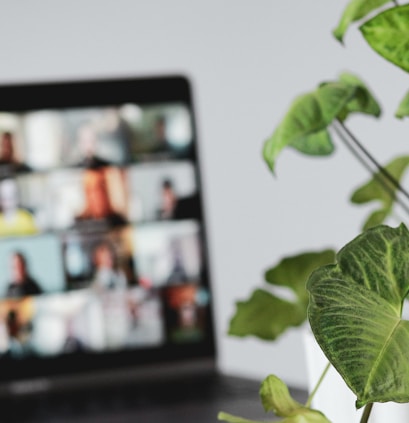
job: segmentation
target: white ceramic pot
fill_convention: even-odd
[[[352,392],[347,386],[339,374],[331,367],[315,396],[312,403],[312,407],[322,411],[332,423],[359,423],[363,409],[356,410],[355,405],[356,396]],[[309,327],[304,329],[304,342],[308,375],[308,387],[310,392],[313,390],[322,373],[327,365],[328,361],[318,345]],[[369,421],[371,423],[409,423],[409,404],[399,404],[390,402],[382,404],[378,403],[374,404]]]

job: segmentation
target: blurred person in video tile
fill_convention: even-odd
[[[77,138],[77,144],[81,155],[81,159],[76,165],[90,169],[98,169],[102,167],[109,166],[111,163],[107,160],[101,157],[97,154],[98,136],[97,132],[93,125],[87,122],[82,124],[78,129]]]
[[[93,251],[93,255],[92,257],[95,268],[93,281],[93,285],[97,290],[114,289],[125,289],[127,285],[127,279],[124,271],[119,266],[116,250],[112,244],[106,241],[102,241],[96,245]]]
[[[103,112],[99,126],[100,130],[98,140],[104,147],[105,157],[109,157],[113,161],[124,164],[132,162],[132,150],[131,146],[134,136],[134,130],[126,119],[123,118],[118,108],[107,108]]]
[[[169,178],[163,180],[161,188],[161,193],[159,210],[158,214],[160,219],[170,219],[174,217],[175,208],[176,208],[178,200],[175,191],[173,183]]]
[[[10,259],[10,266],[11,280],[8,285],[6,295],[7,297],[16,298],[21,297],[41,294],[42,290],[39,285],[36,281],[30,274],[27,261],[25,255],[18,251],[16,251],[11,254]]]
[[[85,206],[82,212],[76,216],[76,222],[95,220],[101,220],[112,226],[124,225],[128,222],[122,214],[115,211],[112,207],[106,179],[104,169],[90,169],[85,171],[83,181],[85,200]]]
[[[187,219],[198,216],[200,214],[199,201],[197,194],[194,194],[182,197],[178,195],[172,180],[167,178],[162,181],[160,196],[160,202],[159,209],[157,213],[159,219],[174,219],[176,220]]]
[[[167,137],[167,122],[165,116],[161,115],[156,118],[153,129],[154,141],[154,147],[152,152],[156,153],[169,152],[170,148],[170,143]]]
[[[84,346],[83,343],[75,333],[75,325],[74,318],[70,316],[66,322],[66,336],[63,347],[63,353],[74,353],[79,352],[84,350]]]
[[[6,131],[1,134],[0,141],[0,170],[2,174],[12,174],[16,172],[26,172],[31,171],[31,168],[26,164],[20,161],[16,158],[14,142],[14,136],[12,132]]]
[[[165,291],[166,303],[166,312],[168,315],[168,329],[170,332],[172,339],[177,342],[181,342],[192,341],[200,339],[203,337],[202,323],[199,317],[199,309],[197,301],[198,286],[187,284],[170,287]]]
[[[155,122],[154,127],[155,147],[155,151],[167,151],[169,147],[169,141],[167,140],[166,131],[166,120],[165,116],[158,116],[158,117]]]
[[[170,251],[172,256],[173,262],[172,268],[170,273],[167,279],[167,284],[171,285],[172,284],[178,284],[187,283],[189,280],[184,264],[180,242],[177,238],[171,241],[170,246]]]
[[[10,309],[7,314],[5,321],[7,330],[8,338],[8,343],[7,348],[6,355],[15,358],[20,358],[25,356],[29,351],[29,341],[31,334],[32,330],[32,326],[31,322],[22,323],[18,311],[15,309]]]
[[[19,192],[16,180],[12,178],[7,178],[0,181],[0,235],[5,236],[34,234],[38,232],[36,223],[33,214],[27,209],[20,206]]]

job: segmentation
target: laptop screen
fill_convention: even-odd
[[[0,317],[0,344],[1,382],[95,371],[213,356],[214,350],[209,279],[196,132],[190,84],[185,77],[177,76],[82,82],[14,85],[0,87]]]

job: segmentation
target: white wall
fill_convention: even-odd
[[[0,30],[1,50],[0,83],[155,74],[182,72],[190,76],[194,84],[210,233],[211,255],[216,296],[217,330],[220,355],[219,365],[223,371],[249,375],[258,379],[273,371],[293,385],[306,386],[306,374],[300,333],[294,330],[274,345],[251,339],[239,340],[226,337],[225,333],[235,300],[247,297],[253,287],[260,282],[263,270],[286,254],[329,246],[339,247],[356,235],[364,214],[363,210],[347,205],[347,199],[352,189],[367,176],[342,147],[331,160],[308,159],[289,151],[282,154],[277,167],[278,179],[272,177],[261,159],[262,142],[272,131],[292,99],[300,92],[312,89],[320,80],[335,78],[341,70],[350,70],[362,76],[376,91],[385,108],[385,116],[379,124],[370,118],[360,117],[351,119],[350,125],[380,160],[386,160],[408,147],[405,135],[406,122],[395,121],[393,113],[406,88],[406,74],[381,59],[367,47],[355,28],[346,35],[346,47],[339,46],[330,33],[347,1],[331,2],[327,0],[201,0],[76,0],[66,1],[40,0],[32,1],[0,0],[2,15]]]

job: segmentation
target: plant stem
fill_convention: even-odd
[[[333,128],[340,138],[344,144],[354,156],[361,164],[370,174],[370,175],[374,177],[382,187],[392,198],[395,198],[395,194],[392,188],[388,185],[386,183],[385,179],[380,176],[380,174],[373,170],[369,163],[366,162],[363,156],[361,156],[355,147],[351,143],[345,135],[341,130],[341,129],[335,126]],[[401,205],[404,207],[405,209],[405,205]],[[409,208],[407,211],[409,214]]]
[[[361,164],[371,175],[375,175],[374,171],[370,165],[364,159],[358,152],[351,143],[345,135],[341,130],[341,129],[334,125],[333,128],[343,143]],[[385,189],[389,189],[390,190],[391,189],[385,185]]]
[[[310,407],[313,399],[322,382],[331,366],[331,364],[332,363],[328,362],[317,383],[313,390],[309,396],[305,405],[306,407]]]
[[[397,190],[401,192],[409,200],[409,194],[391,174],[383,167],[380,164],[348,129],[342,122],[338,121],[340,125],[360,151],[366,156],[369,161],[373,163],[377,169],[391,184],[395,186]]]
[[[369,419],[373,405],[373,403],[370,403],[365,406],[360,422],[361,423],[367,423]]]
[[[334,125],[333,127],[346,146],[357,159],[370,173],[397,204],[399,204],[409,216],[409,208],[398,196],[397,198],[395,191],[386,183],[388,182],[409,201],[409,194],[389,171],[382,166],[380,164],[359,141],[348,129],[342,122],[338,121],[340,128]],[[375,167],[378,173],[373,170],[369,162]],[[364,157],[369,161],[370,162],[365,161]],[[348,135],[348,138],[344,135]]]

